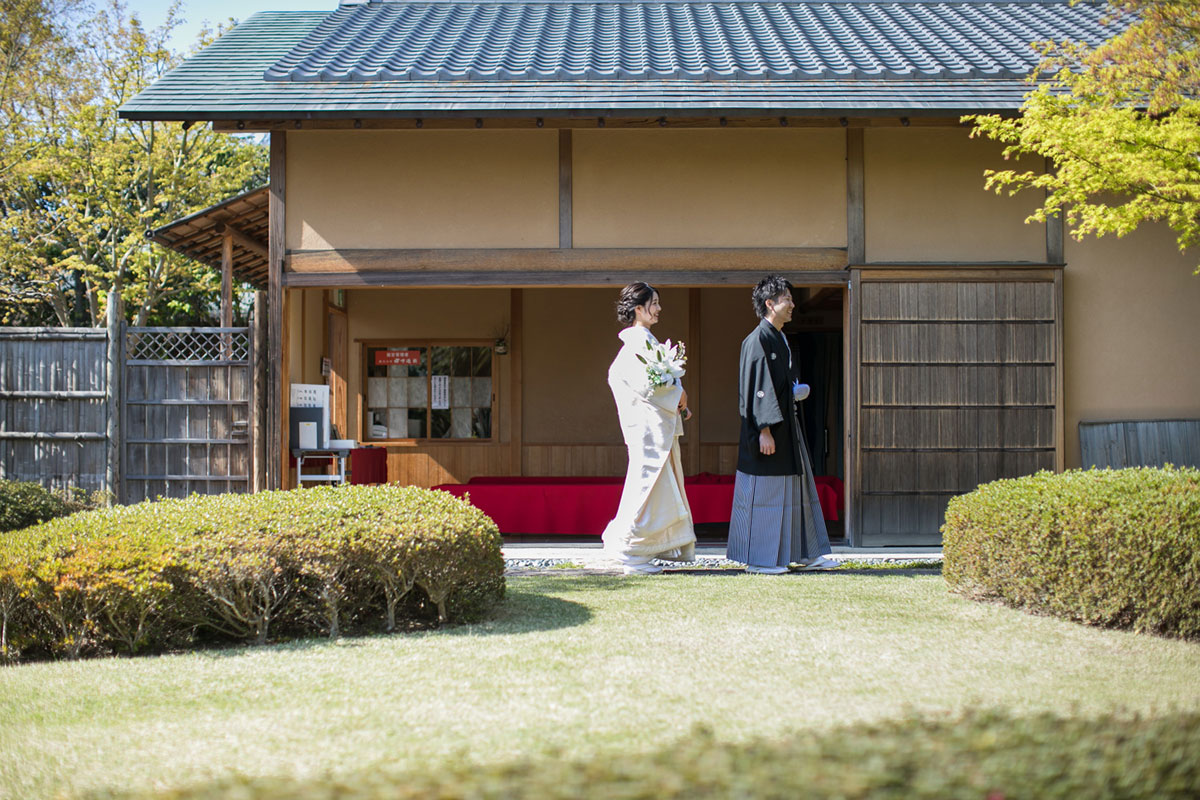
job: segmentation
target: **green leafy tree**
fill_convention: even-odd
[[[1063,214],[1076,240],[1088,235],[1127,234],[1149,220],[1164,222],[1175,232],[1181,252],[1200,242],[1200,0],[1114,0],[1108,21],[1116,35],[1095,48],[1078,42],[1041,43],[1042,62],[1032,78],[1036,86],[1027,97],[1018,118],[995,115],[965,117],[974,124],[973,135],[984,135],[1005,144],[1005,158],[1039,154],[1050,161],[1052,171],[1015,170],[987,171],[986,186],[1000,193],[1035,187],[1046,191],[1044,204],[1028,219],[1040,221]]]
[[[219,280],[208,268],[145,241],[144,232],[266,181],[266,149],[254,140],[213,133],[208,127],[120,120],[115,109],[182,60],[166,43],[178,22],[178,1],[171,6],[163,26],[148,32],[119,0],[109,0],[75,35],[63,27],[63,10],[50,6],[45,18],[58,25],[59,45],[30,60],[41,74],[54,74],[60,86],[37,101],[44,106],[41,115],[13,118],[9,164],[0,179],[2,224],[10,235],[0,250],[4,278],[1,284],[6,321],[32,316],[29,308],[50,308],[57,324],[103,325],[105,297],[115,287],[137,325],[207,320],[219,290]],[[215,36],[206,31],[199,46]]]

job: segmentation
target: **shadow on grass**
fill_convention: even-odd
[[[605,750],[584,759],[549,751],[535,752],[497,763],[478,763],[468,754],[405,772],[384,766],[310,778],[240,776],[166,791],[130,794],[117,790],[91,797],[174,798],[178,800],[329,798],[379,800],[386,798],[469,797],[484,799],[574,800],[680,798],[898,798],[1098,798],[1102,800],[1179,800],[1195,798],[1200,785],[1200,713],[1173,713],[1147,718],[1113,714],[1088,719],[1050,715],[1014,716],[1002,710],[968,712],[960,717],[913,717],[739,742],[724,741],[703,725],[681,738],[647,751]]]
[[[488,617],[478,622],[449,624],[440,626],[432,623],[415,623],[391,633],[374,630],[360,630],[336,639],[316,636],[271,642],[264,645],[239,644],[202,647],[189,651],[201,656],[215,659],[241,657],[264,651],[302,651],[333,647],[341,649],[362,647],[382,638],[418,635],[422,637],[508,635],[555,630],[584,624],[592,618],[592,612],[584,604],[532,591],[514,590],[510,585],[503,600]]]

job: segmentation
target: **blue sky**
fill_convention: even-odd
[[[339,0],[185,0],[182,7],[182,15],[187,21],[176,30],[172,40],[173,48],[180,50],[186,49],[195,39],[207,20],[214,24],[232,17],[241,20],[258,11],[278,10],[332,10],[337,8]],[[162,23],[169,0],[125,0],[129,11],[137,14],[148,29],[153,29]]]

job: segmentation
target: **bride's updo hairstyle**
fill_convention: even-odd
[[[616,306],[617,320],[626,325],[633,323],[635,319],[635,309],[640,306],[644,306],[652,300],[656,290],[648,284],[643,282],[634,282],[623,288]]]

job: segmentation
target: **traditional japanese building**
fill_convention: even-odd
[[[259,231],[264,199],[270,210],[264,249],[233,238],[231,257],[268,291],[267,484],[293,485],[287,450],[288,385],[330,382],[334,421],[344,436],[387,447],[388,479],[425,486],[489,476],[598,476],[622,474],[626,457],[603,373],[618,346],[613,308],[619,286],[644,279],[660,289],[664,311],[657,335],[687,341],[692,419],[682,442],[688,474],[732,474],[736,458],[738,344],[755,323],[748,290],[763,274],[781,273],[794,283],[798,312],[787,332],[813,390],[804,420],[817,471],[845,482],[844,531],[856,545],[935,543],[947,498],[997,478],[1080,465],[1080,421],[1200,417],[1200,280],[1167,229],[1147,228],[1120,240],[1065,238],[1062,222],[1026,224],[1039,197],[985,192],[984,170],[1007,166],[996,143],[970,137],[962,114],[1018,112],[1036,56],[1030,42],[1071,37],[1095,43],[1110,35],[1103,4],[1059,2],[640,2],[371,0],[327,12],[256,13],[120,109],[123,118],[211,123],[217,130],[271,134],[270,197],[250,197]]]

